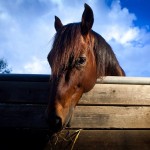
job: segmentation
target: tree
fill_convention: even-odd
[[[7,74],[11,72],[12,70],[9,68],[8,67],[7,61],[2,58],[0,58],[0,73],[5,74]]]

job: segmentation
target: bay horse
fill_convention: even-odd
[[[94,19],[93,11],[89,5],[85,4],[84,6],[85,8],[82,17],[81,22],[77,23],[72,23],[65,25],[63,25],[60,19],[55,16],[55,22],[54,24],[56,31],[51,51],[49,53],[47,58],[52,70],[50,86],[50,99],[47,108],[46,112],[47,116],[47,121],[49,125],[50,130],[55,133],[65,128],[68,123],[77,104],[83,93],[90,91],[96,83],[97,78],[105,76],[125,76],[125,72],[121,67],[112,49],[102,36],[92,30]]]

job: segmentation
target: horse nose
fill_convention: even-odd
[[[58,115],[51,116],[51,115],[47,117],[47,121],[50,129],[52,132],[57,132],[61,130],[62,128],[62,121],[61,117],[57,116]]]

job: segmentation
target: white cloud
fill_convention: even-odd
[[[103,20],[104,17],[104,21],[97,26],[96,27],[95,29],[98,31],[98,29],[101,33],[106,39],[108,41],[114,40],[118,42],[119,43],[124,44],[128,44],[137,38],[139,34],[139,29],[133,25],[133,21],[136,20],[136,16],[133,14],[129,13],[128,9],[126,8],[121,8],[119,1],[115,1],[112,4],[111,8],[107,10],[106,14],[102,16],[100,15],[98,18],[98,20]]]
[[[131,41],[134,41],[138,36],[138,32],[140,31],[136,28],[130,28],[122,37],[120,40],[122,44],[125,44]]]
[[[32,62],[30,62],[26,64],[25,63],[24,70],[26,73],[41,74],[48,73],[49,75],[50,71],[50,70],[49,68],[49,72],[47,68],[48,68],[48,64],[46,60],[41,60],[36,57],[33,57],[31,61]]]
[[[115,41],[124,45],[130,44],[133,40],[134,41],[138,40],[140,31],[138,28],[134,27],[130,27],[126,29],[125,29],[118,24],[114,24],[116,25],[112,25],[109,27],[107,27],[106,32],[105,31],[104,35],[108,41],[112,40],[116,40]]]

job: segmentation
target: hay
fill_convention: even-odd
[[[45,149],[43,150],[73,150],[76,143],[82,130],[83,129],[78,129],[80,130],[72,131],[66,130],[62,130],[62,131],[50,137],[49,141]]]

